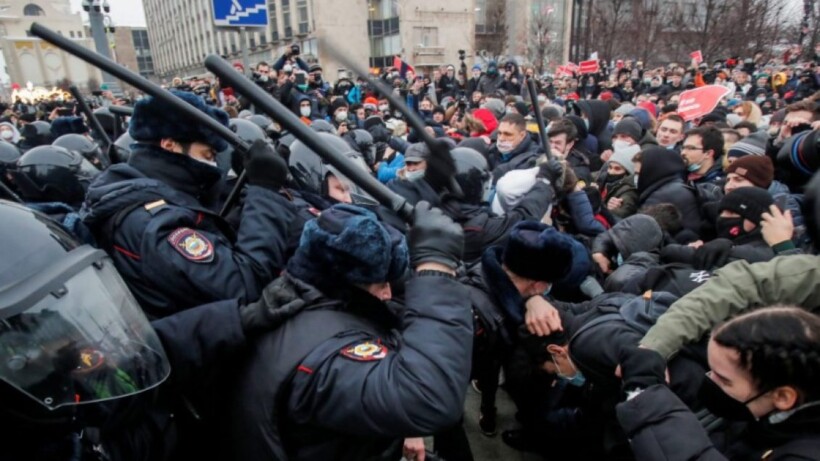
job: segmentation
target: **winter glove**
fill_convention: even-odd
[[[693,265],[695,269],[702,270],[710,270],[724,266],[727,262],[733,245],[730,240],[723,238],[719,238],[706,243],[696,249],[693,259]]]
[[[558,160],[551,159],[539,165],[539,170],[535,177],[546,179],[554,186],[563,182],[564,168]]]
[[[619,359],[623,380],[623,391],[628,392],[638,389],[642,390],[656,384],[665,384],[666,361],[658,352],[633,346],[629,346],[621,349],[619,353]]]
[[[279,278],[267,286],[263,291],[261,298],[257,301],[239,307],[240,323],[246,335],[261,333],[272,330],[281,325],[287,319],[306,304],[293,284],[287,283],[284,278]]]
[[[275,191],[279,190],[288,180],[289,170],[287,164],[283,158],[275,152],[272,146],[263,140],[259,139],[254,141],[245,157],[245,168],[247,179],[249,184]]]
[[[432,209],[429,203],[424,200],[416,204],[413,214],[413,223],[409,235],[410,259],[412,267],[417,267],[424,262],[433,262],[445,265],[453,269],[457,267],[462,257],[464,241],[464,236],[462,228],[438,209]]]

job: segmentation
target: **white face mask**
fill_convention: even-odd
[[[311,113],[311,108],[309,107],[300,107],[300,114],[304,117],[309,117]]]
[[[503,141],[499,140],[496,142],[496,146],[500,153],[505,154],[510,153],[513,149],[514,151],[514,146],[513,142],[509,141]]]
[[[417,171],[407,172],[406,171],[405,176],[406,180],[411,181],[416,181],[423,178],[425,174],[425,170],[415,170]]]
[[[1,132],[0,133],[0,137],[5,140],[12,139],[14,134],[12,131],[5,130]]]
[[[348,116],[348,112],[346,111],[340,111],[335,114],[335,117],[336,121],[341,122],[347,120]]]
[[[291,73],[293,69],[292,66],[293,65],[287,64],[283,67],[283,71],[286,73]]]
[[[198,158],[196,157],[191,156],[190,158],[191,158],[201,163],[203,163],[212,167],[217,168],[217,162]]]
[[[627,141],[623,140],[616,140],[612,142],[613,148],[613,150],[620,150],[628,147],[632,145],[632,144]]]
[[[389,107],[389,105],[385,104],[378,106],[379,111],[384,112],[388,111]]]

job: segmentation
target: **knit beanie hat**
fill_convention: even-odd
[[[332,101],[331,106],[329,113],[331,114],[335,114],[336,110],[342,107],[349,107],[349,105],[346,100],[342,97],[337,98]]]
[[[185,117],[180,117],[177,111],[163,100],[149,96],[140,100],[135,104],[129,124],[129,134],[137,142],[152,142],[167,138],[185,142],[202,142],[212,147],[216,151],[222,151],[228,148],[228,144],[222,137],[201,124],[193,123]],[[172,94],[206,114],[224,126],[229,127],[229,118],[226,112],[212,106],[208,106],[202,98],[193,93],[176,90],[169,90]]]
[[[765,156],[746,156],[736,160],[726,168],[726,173],[733,173],[749,181],[757,187],[764,189],[768,189],[774,178],[774,168],[771,159]]]
[[[296,253],[288,263],[287,270],[293,276],[321,288],[340,281],[350,284],[364,284],[388,282],[398,280],[408,268],[409,254],[405,238],[400,232],[388,225],[382,224],[374,213],[364,208],[346,204],[337,204],[321,213],[319,217],[309,221],[305,224]]]
[[[749,155],[760,156],[765,155],[767,140],[766,133],[760,131],[751,134],[732,145],[728,152],[728,157],[741,157]]]
[[[752,222],[759,226],[762,219],[762,214],[769,211],[769,207],[774,203],[772,196],[764,189],[753,187],[744,187],[734,190],[722,198],[719,204],[719,212],[726,210],[736,213],[743,218]]]
[[[609,161],[616,163],[624,168],[627,172],[630,175],[634,174],[634,164],[632,160],[636,154],[640,152],[640,146],[636,144],[621,148],[622,147],[616,147]]]
[[[623,116],[625,116],[635,109],[633,105],[628,103],[624,103],[615,110],[614,113]]]
[[[613,138],[617,135],[622,134],[628,136],[637,142],[642,138],[642,129],[639,123],[635,120],[631,118],[624,118],[618,122],[615,126],[613,133]]]
[[[522,221],[515,225],[511,231],[502,254],[502,261],[507,268],[515,274],[521,277],[532,280],[550,282],[558,281],[568,274],[573,263],[573,248],[570,237],[545,224],[535,221]]]

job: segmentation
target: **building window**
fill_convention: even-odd
[[[45,16],[45,12],[42,8],[35,4],[31,3],[24,6],[23,12],[24,16]]]
[[[81,31],[77,31],[77,38],[83,38],[83,32]]]
[[[299,33],[307,33],[309,18],[308,12],[307,1],[305,0],[297,0],[297,17],[299,25]]]
[[[275,0],[269,0],[268,5],[269,20],[272,42],[278,40],[278,27],[276,11],[276,4]]]
[[[70,37],[71,38],[75,38],[75,34],[74,31],[69,31]]]

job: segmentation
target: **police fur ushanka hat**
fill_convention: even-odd
[[[133,114],[130,120],[129,133],[134,140],[140,142],[156,142],[165,138],[169,138],[179,142],[203,142],[218,151],[224,151],[228,146],[227,142],[213,131],[190,120],[162,100],[149,96],[135,103]],[[200,97],[193,93],[170,89],[171,93],[203,112],[224,126],[228,127],[229,117],[227,113],[215,107],[209,106]]]
[[[319,217],[306,223],[296,252],[288,263],[287,270],[290,274],[315,286],[326,289],[330,283],[337,284],[342,281],[354,285],[378,283],[395,281],[405,274],[409,264],[409,253],[405,238],[399,231],[380,221],[376,214],[364,208],[346,204],[337,204],[321,213]]]

